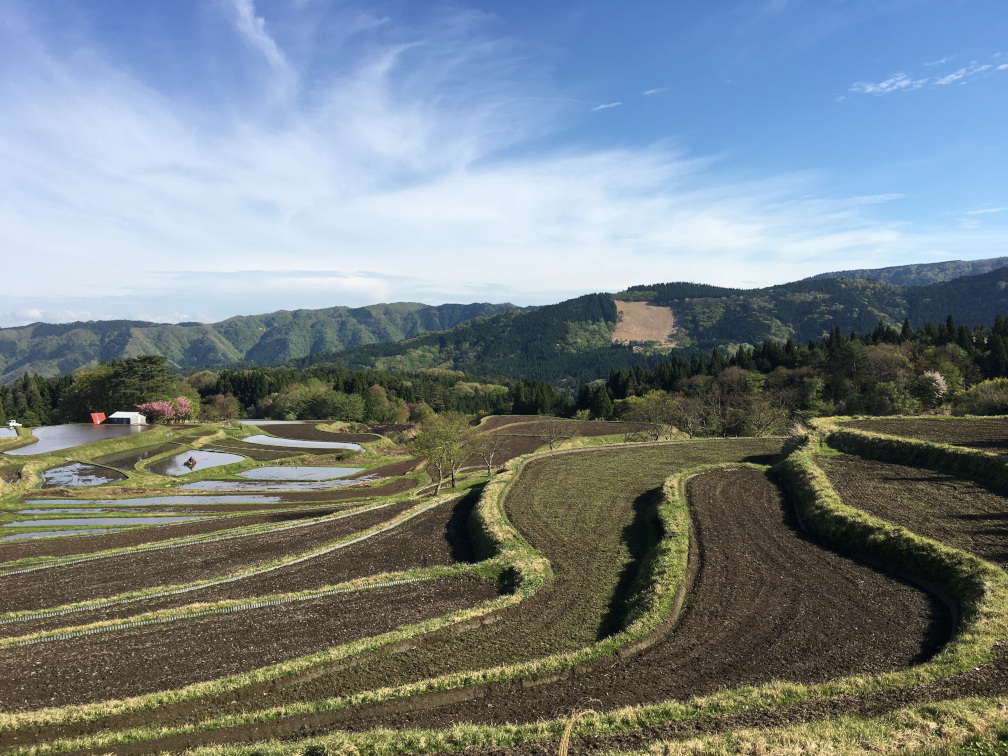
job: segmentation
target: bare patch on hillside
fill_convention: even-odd
[[[615,301],[620,317],[612,336],[612,342],[622,344],[649,342],[655,342],[656,347],[670,347],[675,345],[674,336],[676,329],[675,317],[671,307],[658,306],[645,302]]]

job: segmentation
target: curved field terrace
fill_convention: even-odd
[[[195,514],[237,508],[227,516],[124,532],[0,545],[0,561],[34,571],[0,577],[0,752],[144,754],[228,743],[294,756],[320,742],[332,752],[393,753],[467,750],[472,753],[556,753],[558,737],[572,711],[595,710],[572,744],[572,753],[630,751],[741,728],[872,716],[923,703],[1008,694],[1008,647],[994,646],[988,659],[960,667],[942,666],[973,619],[916,584],[912,567],[899,563],[903,578],[851,558],[835,543],[808,535],[799,516],[808,505],[779,461],[784,439],[703,439],[665,443],[623,443],[633,424],[570,422],[597,447],[545,453],[540,419],[488,418],[478,430],[507,439],[494,466],[521,453],[530,457],[498,478],[470,457],[457,489],[434,497],[424,463],[389,438],[355,456],[307,449],[286,451],[281,474],[298,477],[298,468],[348,466],[385,480],[341,492],[284,491],[269,501],[233,497],[222,503],[191,502]],[[843,503],[998,564],[1008,564],[1008,499],[970,480],[833,453],[815,459]],[[177,483],[140,470],[125,498],[49,500],[37,508],[101,508],[178,489]],[[203,439],[230,453],[244,445],[241,428],[176,429],[183,450]],[[260,426],[275,436],[312,443],[339,436],[311,423]],[[143,461],[143,442],[101,450],[106,458]],[[36,505],[26,484],[7,512]],[[206,470],[204,480],[229,485],[234,476]],[[155,507],[180,507],[186,497],[160,496]],[[267,477],[251,459],[232,469]]]

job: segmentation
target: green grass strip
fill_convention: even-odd
[[[256,722],[267,722],[291,716],[311,714],[434,691],[465,687],[490,682],[511,680],[565,669],[613,654],[632,643],[642,641],[663,623],[672,611],[679,588],[686,574],[689,548],[689,518],[683,488],[686,478],[703,469],[746,466],[736,462],[689,469],[666,480],[656,511],[663,533],[657,544],[645,555],[642,567],[651,578],[649,587],[639,595],[622,631],[600,642],[573,652],[553,655],[525,663],[442,676],[404,686],[368,691],[348,697],[287,705],[241,715],[228,715],[166,732],[162,727],[140,728],[102,735],[97,746],[91,745],[94,741],[74,740],[78,747],[100,747],[116,742],[126,742]],[[524,458],[511,463],[505,472],[487,483],[470,524],[478,552],[515,570],[519,581],[514,596],[522,599],[540,588],[549,576],[549,563],[523,540],[504,514],[503,507],[509,486],[528,460]]]

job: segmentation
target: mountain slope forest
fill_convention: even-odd
[[[645,301],[672,309],[677,323],[672,339],[678,350],[709,352],[716,348],[732,353],[742,346],[755,346],[767,341],[804,343],[822,339],[834,329],[871,333],[879,324],[899,330],[907,320],[911,328],[942,322],[951,314],[956,323],[991,324],[999,314],[1008,314],[1008,267],[991,272],[918,287],[906,287],[875,280],[837,279],[808,280],[760,289],[745,290],[690,283],[671,283],[632,287],[616,295],[594,294],[529,311],[514,311],[394,343],[373,344],[296,361],[292,365],[330,364],[357,369],[412,370],[438,368],[516,379],[529,379],[569,385],[580,378],[590,380],[605,377],[611,369],[653,368],[663,357],[641,345],[612,344],[612,334],[619,317],[615,300]]]
[[[984,261],[939,263],[851,272],[864,278],[817,278],[757,289],[738,289],[682,282],[635,286],[617,294],[590,294],[553,305],[523,309],[507,304],[442,305],[434,307],[411,303],[276,312],[268,315],[234,317],[216,324],[185,323],[170,325],[130,321],[105,321],[56,325],[40,324],[0,330],[0,381],[9,385],[25,373],[51,378],[105,362],[147,355],[164,356],[175,370],[282,365],[299,369],[322,364],[358,369],[413,371],[436,368],[483,376],[542,381],[573,388],[579,380],[604,378],[612,369],[653,368],[669,348],[650,342],[613,344],[619,311],[616,301],[631,300],[669,308],[675,317],[673,330],[666,342],[686,356],[695,350],[708,354],[716,347],[730,354],[742,346],[756,346],[768,339],[803,344],[824,338],[833,329],[870,333],[880,324],[899,329],[906,320],[915,329],[952,315],[957,324],[992,324],[998,315],[1008,314],[1008,266],[920,286],[907,286],[885,280],[929,280],[997,265],[1003,258]]]
[[[34,323],[23,327],[0,329],[0,382],[9,384],[24,373],[55,377],[85,366],[147,354],[164,356],[177,368],[242,364],[262,365],[276,364],[295,358],[377,342],[401,340],[427,332],[448,329],[473,318],[484,317],[515,309],[513,305],[480,303],[431,306],[414,303],[392,303],[357,308],[337,307],[314,310],[279,311],[264,315],[238,316],[213,324],[188,323],[168,324],[124,320],[79,322],[63,324]]]

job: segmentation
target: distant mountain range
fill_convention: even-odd
[[[280,311],[264,315],[238,316],[213,324],[188,323],[168,324],[121,320],[55,324],[35,323],[24,327],[0,329],[0,381],[8,383],[25,372],[54,377],[103,361],[149,354],[165,355],[178,368],[213,367],[242,363],[270,365],[321,352],[329,352],[381,341],[398,341],[431,331],[448,329],[473,318],[489,316],[516,309],[515,305],[478,303],[431,306],[415,303],[392,303],[357,308],[337,307],[314,310]]]
[[[107,360],[158,353],[180,368],[290,364],[297,367],[320,363],[395,369],[446,368],[477,374],[556,381],[605,376],[609,370],[655,359],[648,344],[613,345],[612,338],[619,314],[615,300],[635,300],[671,308],[676,322],[670,341],[685,350],[756,344],[768,338],[801,342],[819,338],[833,327],[872,331],[880,320],[898,328],[907,317],[914,327],[952,315],[956,322],[991,324],[997,315],[1008,315],[1008,257],[976,261],[957,261],[828,273],[788,284],[747,290],[688,283],[639,285],[617,294],[593,294],[538,308],[483,303],[430,306],[412,303],[288,311],[230,318],[217,324],[158,324],[139,321],[103,321],[54,325],[41,323],[0,330],[0,380],[8,383],[25,372],[52,377]]]
[[[877,280],[908,287],[923,286],[946,281],[965,276],[972,276],[990,272],[1008,266],[1008,256],[974,261],[948,261],[935,263],[915,264],[874,269],[857,269],[818,274],[805,280],[835,279],[840,278]]]

